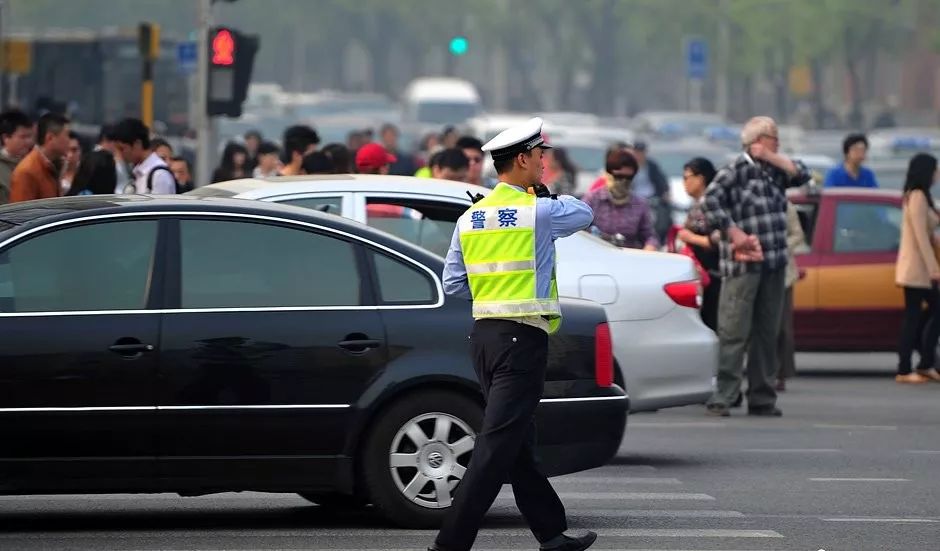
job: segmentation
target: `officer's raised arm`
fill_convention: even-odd
[[[552,240],[569,236],[577,232],[589,228],[593,221],[593,211],[589,205],[571,196],[561,195],[555,200],[548,200],[551,204],[551,222]]]

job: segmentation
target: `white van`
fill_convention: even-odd
[[[427,77],[413,80],[406,88],[402,97],[403,118],[405,122],[427,125],[458,125],[479,114],[483,110],[479,93],[473,84],[459,78]]]

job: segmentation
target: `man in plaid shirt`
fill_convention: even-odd
[[[723,239],[720,266],[723,279],[719,302],[718,325],[720,352],[716,391],[707,405],[708,415],[729,416],[729,404],[734,403],[741,390],[741,367],[747,345],[748,415],[780,417],[782,413],[776,406],[776,391],[774,387],[777,365],[775,356],[785,294],[785,269],[787,261],[787,244],[786,187],[805,185],[810,179],[808,171],[800,164],[779,153],[778,128],[770,117],[755,117],[746,123],[742,131],[743,152],[729,165],[720,170],[706,191],[704,209],[709,226],[722,232]]]

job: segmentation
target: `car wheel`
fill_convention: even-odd
[[[313,492],[305,492],[298,494],[303,498],[309,501],[326,508],[352,510],[366,507],[368,503],[359,497],[340,493],[332,492],[315,493]]]
[[[368,437],[363,464],[366,487],[374,506],[391,521],[403,527],[414,528],[433,528],[439,526],[447,510],[451,507],[457,486],[465,474],[477,433],[482,423],[483,409],[478,403],[457,393],[442,391],[431,391],[412,395],[380,413],[379,421]]]

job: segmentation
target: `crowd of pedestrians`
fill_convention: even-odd
[[[755,117],[742,127],[742,152],[726,166],[716,167],[706,157],[690,158],[683,168],[683,183],[692,203],[683,226],[673,229],[673,207],[667,177],[643,143],[614,143],[605,153],[605,170],[581,197],[596,213],[590,231],[619,246],[647,250],[675,249],[693,258],[704,287],[701,306],[702,321],[719,336],[720,356],[716,390],[707,407],[708,414],[723,416],[742,401],[742,381],[746,376],[748,413],[777,416],[776,395],[796,372],[793,328],[794,288],[800,277],[793,254],[807,247],[798,213],[787,199],[786,188],[810,183],[807,168],[779,152],[778,128],[772,118]],[[49,112],[34,120],[17,109],[0,113],[0,204],[63,196],[121,193],[177,194],[195,188],[192,160],[175,152],[170,142],[156,137],[141,120],[130,118],[102,127],[94,146],[73,131],[68,117]],[[225,146],[211,181],[298,175],[355,173],[402,175],[460,181],[491,188],[499,182],[486,174],[482,141],[450,127],[423,137],[415,154],[402,150],[400,129],[386,123],[373,141],[371,133],[351,132],[346,142],[322,145],[318,132],[309,125],[292,125],[274,140],[253,130]],[[903,291],[905,310],[899,339],[897,383],[940,381],[933,354],[940,336],[940,215],[930,191],[937,176],[937,158],[922,152],[911,159],[904,185],[896,283]],[[869,146],[866,135],[852,132],[843,140],[843,160],[826,173],[822,187],[878,188],[876,176],[865,164]],[[577,195],[577,169],[563,148],[557,147],[545,153],[543,181],[554,193]],[[915,350],[920,360],[912,364]]]

